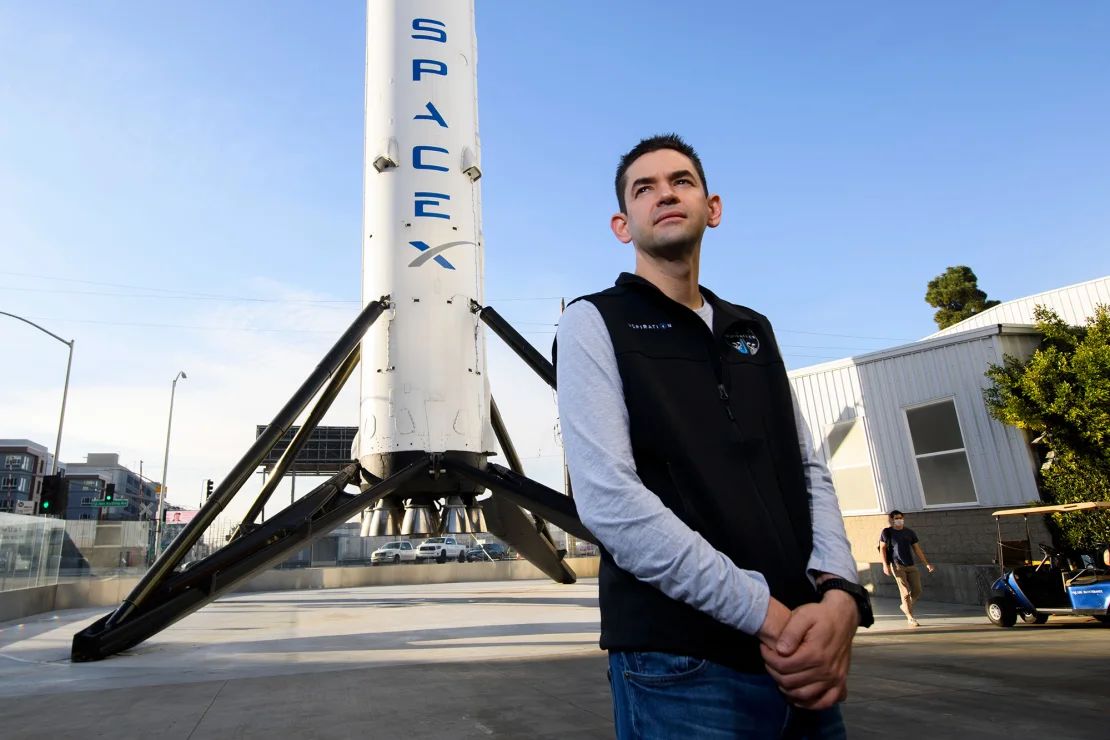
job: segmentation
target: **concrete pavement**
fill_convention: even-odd
[[[162,739],[243,737],[390,738],[608,738],[612,730],[604,656],[597,648],[596,579],[566,587],[543,580],[244,594],[223,598],[121,656],[95,663],[70,664],[67,657],[72,634],[108,610],[68,610],[0,624],[0,737],[9,738],[157,737]],[[924,602],[919,608],[920,628],[908,629],[893,600],[877,600],[878,624],[857,638],[846,718],[852,738],[888,738],[895,726],[899,738],[1011,737],[1014,730],[1060,738],[1105,738],[1106,702],[1110,692],[1110,630],[1073,619],[1003,630],[990,626],[978,608]]]

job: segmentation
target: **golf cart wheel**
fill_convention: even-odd
[[[1031,624],[1038,624],[1038,625],[1046,623],[1048,619],[1048,615],[1033,613],[1022,613],[1021,618],[1024,623]]]
[[[989,599],[986,605],[986,613],[991,623],[997,626],[1009,628],[1015,625],[1017,617],[1016,609],[1008,599],[996,596]]]

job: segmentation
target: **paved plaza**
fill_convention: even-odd
[[[0,737],[7,738],[331,738],[610,738],[612,731],[604,656],[598,649],[597,581],[591,578],[570,587],[538,580],[244,594],[221,599],[126,653],[97,663],[71,664],[68,660],[71,635],[109,610],[101,608],[56,612],[0,624]],[[923,602],[920,629],[908,629],[893,600],[877,601],[878,625],[857,637],[849,700],[844,709],[852,738],[889,738],[896,726],[898,738],[1009,738],[1016,734],[1062,738],[1106,738],[1110,681],[1110,630],[1077,618],[1001,630],[988,624],[978,608]]]

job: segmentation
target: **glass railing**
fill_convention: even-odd
[[[79,579],[140,575],[148,568],[153,556],[153,523],[148,521],[119,521],[63,520],[47,517],[0,513],[0,591],[46,586]]]
[[[0,591],[37,587],[55,584],[58,580],[64,539],[64,522],[56,519],[4,513],[0,513]]]
[[[62,520],[46,517],[0,513],[0,591],[46,586],[83,579],[141,576],[153,562],[154,540],[154,523],[149,521]],[[385,543],[405,538],[391,537],[360,537],[357,524],[347,524],[291,555],[275,568],[283,569],[315,567],[363,567],[372,565],[371,554]],[[183,560],[183,564],[202,559],[226,545],[231,527],[217,520]],[[596,547],[567,537],[556,530],[553,534],[557,547],[568,549],[567,558],[596,555]],[[472,547],[482,542],[501,542],[488,534],[455,536],[460,543]],[[163,549],[180,533],[184,525],[166,525],[163,534]],[[426,538],[410,538],[414,548]]]

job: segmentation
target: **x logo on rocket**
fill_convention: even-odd
[[[443,257],[441,253],[453,247],[466,244],[474,245],[474,242],[468,241],[458,241],[448,242],[431,248],[426,242],[416,240],[408,243],[422,252],[409,265],[409,267],[419,267],[428,261],[432,260],[446,269],[453,270],[456,268]]]

